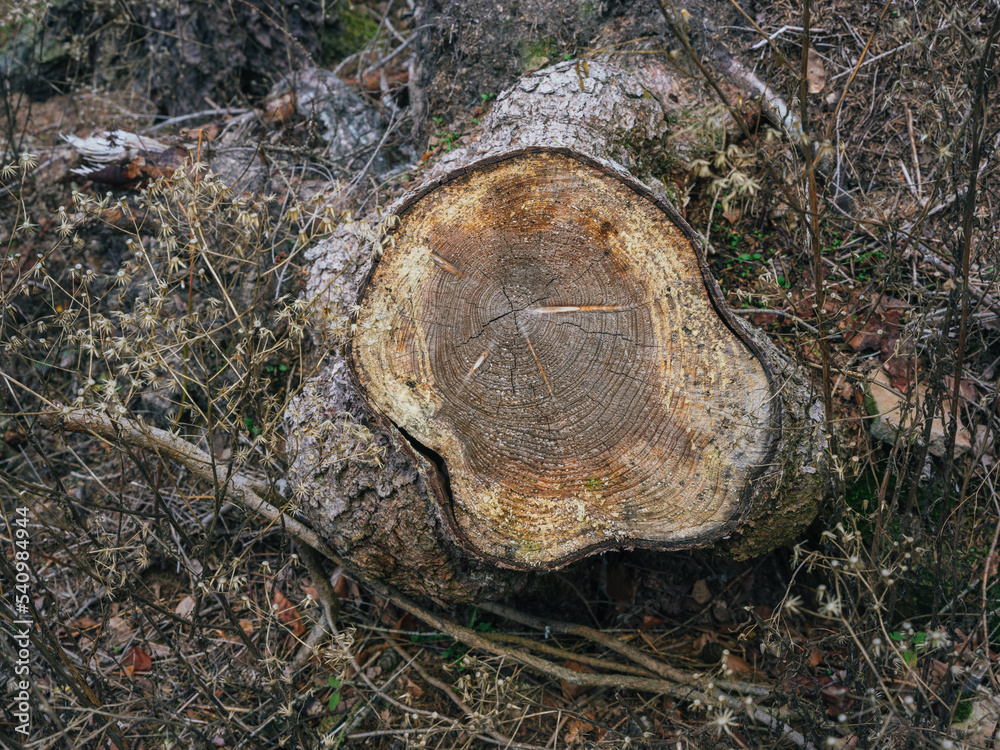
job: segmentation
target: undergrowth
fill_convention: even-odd
[[[737,136],[713,132],[675,192],[714,247],[710,260],[732,305],[814,373],[834,446],[828,459],[829,510],[795,548],[740,567],[705,556],[610,555],[549,580],[556,595],[473,609],[424,606],[337,568],[331,576],[297,533],[297,493],[288,483],[287,410],[302,386],[323,367],[323,353],[347,343],[349,310],[320,310],[305,291],[306,253],[334,237],[378,235],[379,228],[295,191],[310,163],[276,167],[263,188],[237,193],[194,151],[184,167],[134,193],[81,184],[69,194],[45,176],[55,148],[30,138],[30,98],[13,88],[0,92],[4,141],[0,286],[0,503],[5,520],[0,607],[0,678],[8,695],[18,695],[17,623],[29,616],[31,735],[18,738],[15,698],[0,706],[0,745],[49,747],[683,747],[986,748],[996,740],[1000,595],[995,445],[998,427],[998,192],[994,5],[886,6],[875,14],[810,5],[817,18],[777,2],[754,19],[769,40],[757,48],[771,88],[786,97],[806,136],[764,114]],[[339,3],[355,35],[326,49],[356,66],[359,79],[400,51],[399,18]],[[670,63],[702,81],[681,12],[668,3]],[[9,10],[0,45],[37,18],[40,3]],[[809,48],[825,61],[826,87],[809,91]],[[242,487],[265,499],[274,512],[242,507],[231,494]],[[85,410],[94,416],[89,429],[61,431]],[[200,475],[191,469],[192,450],[209,466]]]

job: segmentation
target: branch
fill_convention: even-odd
[[[572,685],[626,689],[663,694],[685,701],[699,701],[706,706],[721,703],[731,709],[747,711],[751,718],[781,733],[783,738],[808,750],[817,750],[804,736],[763,709],[723,693],[711,685],[709,693],[691,687],[694,676],[661,663],[657,671],[668,671],[677,681],[624,674],[599,674],[578,672],[528,653],[502,645],[469,628],[439,617],[414,603],[399,593],[382,584],[368,581],[368,587],[419,619],[470,647],[485,651],[531,668],[550,677],[563,680]],[[516,614],[511,610],[493,605],[479,605],[486,611],[502,611],[504,616]],[[520,613],[516,613],[521,618],[528,617]]]
[[[68,409],[60,413],[42,415],[39,422],[48,428],[95,435],[111,442],[150,451],[161,458],[182,464],[198,478],[211,484],[231,502],[241,505],[246,511],[260,515],[274,523],[279,523],[297,541],[314,549],[341,565],[338,554],[312,530],[299,521],[287,515],[284,510],[267,499],[273,494],[267,484],[253,479],[236,470],[226,477],[219,476],[218,466],[209,455],[192,444],[168,431],[149,426],[132,419],[112,419],[94,409]]]

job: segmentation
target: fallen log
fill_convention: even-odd
[[[297,458],[291,476],[309,523],[361,573],[437,599],[468,600],[496,597],[526,582],[524,571],[557,568],[599,551],[630,548],[679,549],[713,544],[737,558],[759,554],[792,539],[815,516],[821,496],[825,441],[818,405],[807,378],[775,345],[732,314],[706,264],[704,243],[647,176],[649,162],[669,150],[669,108],[662,79],[647,80],[605,64],[571,61],[527,76],[498,98],[477,144],[447,155],[428,182],[393,205],[382,231],[361,257],[336,260],[343,247],[316,259],[317,276],[336,275],[340,302],[359,291],[348,350],[333,353],[327,370],[310,384],[288,415]]]

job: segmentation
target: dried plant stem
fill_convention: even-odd
[[[782,737],[801,747],[811,750],[816,748],[804,736],[763,709],[744,702],[718,690],[713,685],[711,694],[689,686],[696,681],[692,675],[665,665],[660,666],[676,676],[676,680],[656,679],[623,674],[607,674],[581,673],[525,652],[504,646],[471,629],[440,617],[420,607],[404,596],[379,584],[369,584],[371,588],[381,595],[392,600],[396,605],[435,628],[470,647],[482,650],[534,669],[548,676],[578,686],[617,688],[664,694],[685,701],[700,701],[707,706],[721,703],[733,710],[746,710],[753,719],[781,733]],[[480,606],[484,611],[515,612],[492,604]]]
[[[416,659],[409,654],[393,640],[387,637],[383,637],[384,641],[398,653],[404,660],[408,662],[420,676],[423,681],[445,694],[466,716],[471,721],[478,721],[483,718],[470,708],[452,689],[449,685],[431,676]],[[486,728],[485,733],[503,747],[518,750],[544,750],[537,746],[518,743],[492,728]]]
[[[224,481],[211,457],[187,441],[165,430],[152,427],[130,419],[113,419],[93,409],[73,409],[57,414],[42,415],[40,422],[50,428],[93,434],[110,441],[149,451],[183,465],[198,478],[213,485],[232,502],[240,504],[249,512],[256,513],[281,526],[291,536],[333,560],[340,562],[337,553],[312,530],[266,499],[271,493],[267,484],[250,478],[239,472],[232,472]]]
[[[956,359],[949,428],[947,435],[948,466],[944,476],[949,476],[954,460],[954,447],[958,424],[958,411],[960,400],[960,389],[967,342],[969,311],[969,279],[976,199],[976,191],[980,162],[983,156],[983,143],[989,111],[988,103],[989,93],[988,81],[993,77],[997,39],[1000,34],[1000,11],[996,11],[986,40],[973,94],[972,127],[972,147],[969,159],[969,185],[964,206],[961,254],[961,310],[958,345]]]
[[[628,664],[616,663],[609,663],[607,659],[580,654],[546,644],[528,637],[504,633],[487,633],[486,636],[491,640],[503,643],[509,643],[560,659],[572,661],[606,670],[612,669],[622,673],[646,677],[655,676],[656,673],[644,668]]]
[[[480,605],[480,609],[532,628],[543,631],[547,629],[584,638],[603,647],[625,656],[650,671],[672,681],[684,684],[692,681],[692,675],[668,665],[652,657],[644,651],[594,628],[577,624],[543,620],[498,604],[486,603]],[[721,680],[713,680],[715,685],[724,689],[762,697],[769,695],[771,691],[764,686]]]
[[[439,617],[411,602],[404,596],[373,582],[370,587],[403,609],[468,646],[501,656],[573,685],[630,689],[665,694],[686,701],[699,700],[708,706],[720,702],[733,709],[748,708],[742,701],[715,690],[711,695],[689,686],[694,682],[693,676],[649,657],[637,649],[584,626],[564,625],[565,632],[579,631],[592,640],[631,658],[642,666],[668,679],[660,679],[630,674],[583,674],[533,655],[498,643],[470,629]],[[48,427],[95,434],[105,439],[150,451],[182,464],[200,479],[218,485],[219,481],[211,457],[188,442],[166,431],[144,425],[133,420],[114,420],[94,410],[82,409],[43,417],[42,422]],[[342,565],[339,556],[309,528],[289,517],[261,496],[268,494],[266,485],[234,472],[220,491],[231,501],[276,523],[281,523],[290,536]],[[753,719],[781,732],[783,737],[801,747],[813,749],[803,736],[761,708],[753,707],[748,710]],[[756,686],[716,681],[720,686],[760,695],[769,692]],[[514,619],[525,616],[497,605],[484,605],[483,609]],[[325,581],[323,573],[316,573],[315,581]],[[365,675],[361,678],[372,687]]]

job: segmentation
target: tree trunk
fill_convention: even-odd
[[[529,580],[529,570],[557,568],[599,551],[640,547],[666,550],[715,545],[737,558],[763,553],[793,538],[815,515],[822,493],[820,476],[826,442],[808,380],[775,345],[731,313],[705,261],[703,242],[665,197],[664,185],[650,174],[683,153],[683,140],[668,141],[670,116],[681,93],[663,70],[647,65],[636,75],[596,61],[570,61],[527,76],[498,98],[476,143],[451,153],[432,169],[428,182],[393,205],[381,235],[356,258],[342,242],[316,260],[314,286],[326,288],[334,311],[358,298],[350,343],[310,385],[289,413],[297,455],[292,479],[303,510],[319,533],[364,574],[443,601],[499,597]]]

